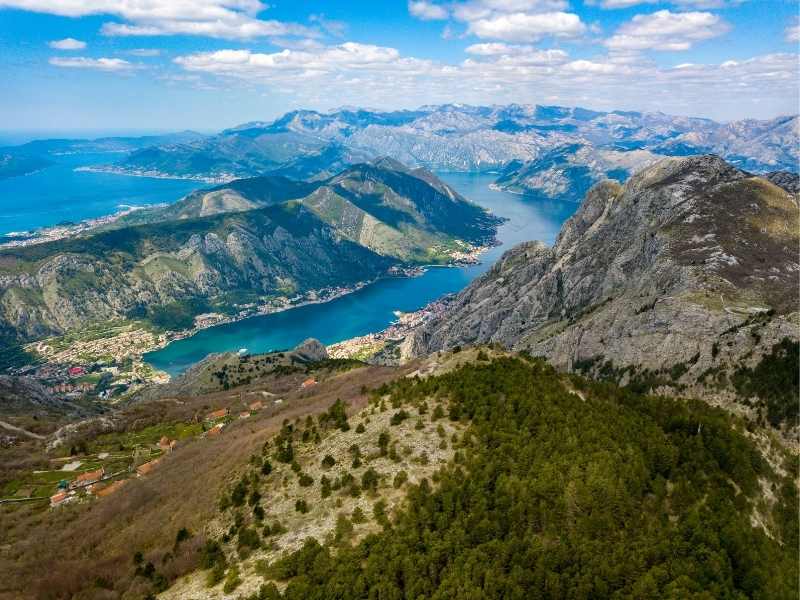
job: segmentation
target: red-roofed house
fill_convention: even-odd
[[[163,436],[158,443],[158,447],[164,452],[170,451],[174,448],[176,444],[176,440],[170,440],[167,436]]]
[[[209,413],[206,417],[207,420],[213,420],[223,418],[228,415],[228,408],[223,408]]]
[[[104,468],[79,474],[69,485],[70,489],[75,489],[75,488],[88,486],[101,480],[105,473]]]
[[[158,458],[141,465],[136,469],[138,475],[141,476],[147,475],[158,463],[161,460]]]
[[[308,378],[308,379],[304,381],[301,385],[301,389],[306,389],[311,387],[317,384],[317,381],[313,378]]]
[[[257,411],[263,408],[263,402],[259,401],[255,401],[249,405],[249,410],[252,411]]]
[[[207,431],[206,435],[210,437],[214,437],[220,435],[223,427],[223,423],[219,423],[212,428]]]
[[[66,501],[70,497],[66,491],[61,491],[50,497],[50,507],[54,507],[59,505]]]
[[[70,376],[79,376],[84,374],[84,370],[83,368],[78,366],[74,366],[74,367],[69,368],[68,372]]]

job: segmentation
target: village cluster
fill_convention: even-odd
[[[179,441],[163,435],[156,443],[136,448],[127,467],[113,471],[103,466],[79,473],[71,481],[68,476],[79,467],[82,461],[77,459],[61,467],[65,477],[58,482],[57,490],[50,498],[50,506],[54,508],[72,502],[93,497],[103,497],[111,494],[124,485],[132,477],[145,477],[153,471],[167,454],[180,448]],[[208,413],[204,418],[202,436],[210,438],[218,437],[226,426],[236,418],[245,419],[265,408],[264,400],[256,400],[246,404],[246,409],[234,414],[226,407]],[[111,458],[108,452],[102,452],[95,457],[101,461]],[[282,399],[273,399],[273,404],[280,404]],[[304,382],[303,386],[315,385],[316,381],[312,384]]]

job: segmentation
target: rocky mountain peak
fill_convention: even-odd
[[[534,241],[512,248],[485,274],[456,296],[446,311],[415,331],[403,346],[416,354],[481,343],[493,343],[547,357],[557,366],[568,370],[591,361],[656,372],[679,365],[691,365],[680,376],[694,382],[704,370],[761,357],[782,337],[800,338],[796,322],[798,257],[800,215],[794,197],[766,179],[749,175],[715,156],[664,159],[631,177],[624,185],[609,181],[593,186],[580,208],[564,225],[553,248]],[[749,336],[733,333],[754,327],[757,320],[758,331]]]

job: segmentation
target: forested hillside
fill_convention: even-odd
[[[797,598],[797,489],[791,479],[780,480],[725,414],[700,403],[645,397],[608,385],[571,377],[574,392],[544,363],[502,358],[489,364],[474,364],[443,376],[420,381],[404,379],[379,391],[405,406],[415,406],[432,397],[450,398],[449,419],[472,421],[454,463],[432,480],[411,488],[407,506],[385,530],[337,553],[310,540],[302,550],[273,564],[270,575],[289,584],[282,596],[293,599],[336,598]]]

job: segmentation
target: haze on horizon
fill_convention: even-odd
[[[798,45],[800,38],[796,1],[790,0],[471,0],[376,3],[354,2],[263,3],[257,0],[0,0],[0,71],[10,92],[0,97],[0,131],[216,130],[253,120],[269,120],[296,108],[328,110],[344,105],[390,109],[416,108],[426,104],[551,104],[605,110],[655,111],[723,120],[772,117],[798,112]]]

